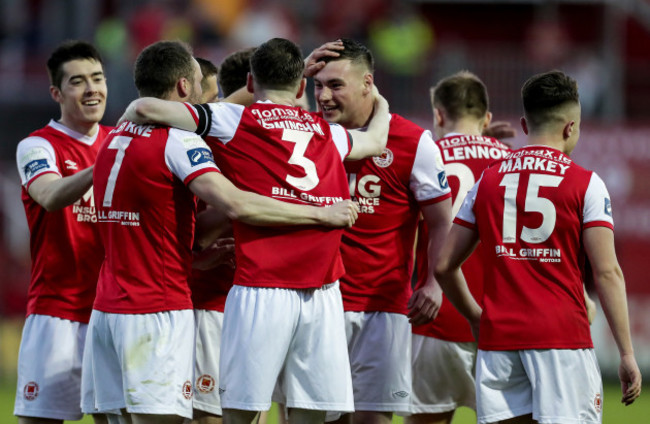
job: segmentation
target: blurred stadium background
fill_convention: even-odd
[[[299,43],[305,54],[326,41],[342,37],[358,38],[372,48],[377,62],[376,83],[395,111],[430,129],[429,87],[442,77],[462,69],[472,70],[487,84],[495,120],[507,120],[517,127],[521,112],[519,92],[522,82],[532,74],[556,68],[568,73],[578,80],[583,108],[582,137],[574,155],[577,162],[598,172],[608,184],[613,201],[619,259],[626,277],[633,334],[639,365],[650,380],[650,286],[647,279],[647,261],[650,257],[650,33],[650,0],[507,0],[503,1],[449,0],[157,0],[0,0],[0,123],[3,140],[0,144],[0,361],[0,387],[10,387],[15,378],[15,364],[26,301],[29,270],[28,233],[20,196],[20,184],[15,165],[15,145],[32,131],[59,117],[58,106],[49,98],[45,63],[52,49],[64,39],[79,38],[94,42],[103,54],[109,89],[107,113],[103,122],[110,125],[116,122],[126,104],[137,96],[131,74],[133,61],[142,47],[161,39],[183,39],[193,46],[196,54],[219,64],[226,55],[239,48],[254,46],[276,35]],[[615,380],[618,355],[601,310],[592,330],[604,377]],[[516,148],[524,143],[521,131],[512,142]]]

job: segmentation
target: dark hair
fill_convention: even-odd
[[[286,89],[297,84],[301,80],[304,70],[304,62],[302,54],[298,46],[292,42],[288,40],[280,38],[274,38],[259,46],[252,55],[250,62],[251,72],[257,84],[265,88],[274,89]]]
[[[461,71],[439,81],[437,85],[431,89],[431,95],[433,106],[444,109],[452,120],[457,120],[466,116],[470,116],[479,119],[485,116],[489,107],[487,90],[483,82],[474,74],[468,71]]]
[[[136,59],[134,70],[134,76],[135,84],[140,96],[163,98],[174,89],[175,85],[180,78],[187,78],[193,85],[194,81],[194,73],[192,49],[185,43],[178,41],[160,41],[145,47]]]
[[[63,76],[63,64],[74,60],[85,59],[97,62],[103,64],[100,54],[94,46],[87,42],[79,40],[67,40],[59,45],[52,53],[47,62],[47,68],[51,84],[61,89],[61,84]]]
[[[194,57],[200,66],[203,77],[201,84],[203,91],[207,90],[207,82],[206,78],[213,75],[218,76],[219,71],[218,67],[214,65],[211,61],[200,57]]]
[[[229,55],[223,60],[218,78],[218,81],[223,93],[223,97],[227,97],[235,91],[245,86],[247,81],[247,75],[250,70],[250,59],[257,48],[254,47],[250,48],[239,50]]]
[[[341,38],[344,48],[343,50],[337,50],[340,56],[336,57],[326,56],[319,60],[327,63],[331,61],[345,60],[349,60],[354,63],[363,65],[369,72],[374,73],[374,59],[372,53],[366,46],[355,40],[346,38]]]
[[[522,96],[524,111],[529,127],[533,128],[537,128],[551,121],[555,120],[557,109],[568,103],[572,103],[579,104],[579,95],[576,81],[567,75],[560,71],[555,70],[548,72],[535,75],[527,80],[522,87]]]

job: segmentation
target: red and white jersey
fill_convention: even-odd
[[[194,309],[215,310],[213,311],[224,312],[226,298],[229,291],[233,284],[234,274],[234,269],[225,263],[213,269],[203,270],[193,269],[190,282],[191,296]],[[197,213],[202,211],[207,207],[203,201],[199,200],[197,206]],[[227,236],[232,238],[232,235]]]
[[[413,249],[421,206],[439,202],[451,196],[439,150],[429,132],[398,115],[392,113],[387,144],[382,156],[344,162],[348,176],[350,194],[360,203],[360,215],[354,226],[344,231],[342,252],[346,273],[340,281],[345,311],[408,313],[407,304],[412,293],[411,280],[413,265]]]
[[[479,179],[484,169],[497,160],[504,158],[510,151],[509,147],[493,138],[452,133],[435,142],[441,151],[453,200],[452,213],[456,215],[467,193]],[[454,342],[470,342],[474,340],[469,324],[466,320],[443,294],[443,302],[435,320],[428,324],[413,327],[413,333]],[[482,265],[483,245],[479,244],[474,252],[463,264],[462,270],[471,292],[477,301],[481,303],[483,288]],[[427,251],[428,245],[428,236],[426,223],[421,220],[416,254],[417,260],[418,287],[425,283],[429,271]]]
[[[604,183],[594,172],[583,169],[559,151],[546,146],[531,145],[515,151],[485,170],[481,179],[468,194],[454,223],[475,229],[485,249],[483,313],[481,318],[479,348],[486,350],[561,349],[591,348],[592,344],[583,295],[582,270],[585,256],[582,235],[584,228],[603,226],[613,229],[613,224],[610,199]]]
[[[42,314],[87,323],[91,313],[99,269],[104,255],[96,222],[95,205],[91,189],[71,205],[56,211],[48,212],[28,195],[28,188],[35,179],[46,173],[54,173],[63,177],[70,176],[94,164],[99,146],[111,128],[100,125],[97,133],[91,137],[82,135],[55,121],[50,121],[47,126],[34,132],[18,144],[16,156],[18,169],[22,184],[22,198],[30,232],[30,251],[32,260],[31,277],[28,293],[27,315]]]
[[[100,149],[94,171],[94,193],[97,200],[97,212],[102,240],[106,251],[106,256],[100,272],[94,309],[110,313],[151,313],[192,308],[188,283],[191,271],[191,252],[194,230],[195,197],[186,185],[202,173],[218,171],[213,161],[212,153],[201,138],[192,133],[169,128],[135,124],[126,121],[110,133]]]
[[[258,102],[248,107],[226,103],[187,106],[194,113],[199,127],[196,132],[204,137],[215,154],[215,159],[223,174],[239,188],[287,202],[323,206],[350,199],[342,161],[351,149],[351,140],[348,133],[340,125],[331,125],[315,114],[294,107],[265,102]],[[233,221],[237,265],[234,284],[260,287],[307,288],[321,287],[338,279],[344,272],[339,249],[342,230],[317,226],[261,227]]]

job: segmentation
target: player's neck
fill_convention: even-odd
[[[59,123],[72,130],[80,134],[91,137],[95,135],[98,131],[99,123],[97,122],[86,122],[76,121],[63,116],[58,120]]]
[[[254,93],[254,102],[263,101],[270,101],[276,104],[290,106],[295,106],[297,101],[296,94],[288,91],[282,90],[256,90]]]
[[[472,120],[460,120],[453,123],[447,127],[443,127],[443,134],[453,133],[457,133],[465,135],[473,135],[478,136],[482,135],[482,123]]]
[[[374,101],[364,101],[354,113],[349,115],[350,117],[347,122],[337,122],[342,126],[347,129],[354,129],[363,128],[367,127],[370,121],[374,114]]]
[[[565,151],[566,144],[564,140],[552,137],[545,135],[529,135],[527,141],[527,145],[538,145],[547,146],[555,149],[567,154]]]

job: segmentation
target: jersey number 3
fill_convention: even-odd
[[[542,224],[536,228],[522,227],[521,240],[530,243],[542,243],[550,237],[555,227],[556,221],[556,210],[554,204],[548,199],[539,197],[539,187],[558,187],[563,179],[562,177],[544,174],[530,174],[525,199],[524,212],[537,212],[542,214]],[[516,199],[519,186],[520,173],[505,174],[499,185],[505,187],[502,235],[502,241],[507,244],[516,242],[517,217],[518,213]]]
[[[304,156],[310,140],[313,136],[313,133],[288,129],[284,129],[282,135],[282,140],[295,143],[295,147],[288,161],[289,164],[301,167],[305,171],[305,176],[301,177],[295,177],[291,175],[287,175],[285,180],[290,184],[300,190],[305,191],[311,190],[317,186],[319,182],[319,178],[316,169],[315,163]]]

